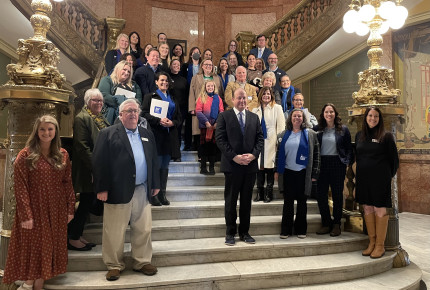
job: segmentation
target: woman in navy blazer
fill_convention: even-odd
[[[352,149],[350,132],[346,126],[341,124],[341,119],[335,106],[331,103],[327,103],[322,108],[317,128],[318,133],[317,136],[321,149],[321,168],[320,175],[317,186],[317,199],[322,221],[322,225],[316,234],[326,234],[330,233],[331,236],[339,236],[341,232],[340,228],[342,215],[344,183],[347,165],[351,163],[353,154]],[[332,191],[333,209],[333,221],[331,218],[328,203],[328,191],[329,185]]]

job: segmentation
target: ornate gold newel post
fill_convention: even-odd
[[[50,27],[51,22],[48,15],[53,8],[49,0],[33,0],[31,6],[35,14],[30,19],[34,32],[34,36],[26,40],[19,39],[17,52],[19,57],[18,64],[8,64],[7,69],[10,80],[4,85],[0,87],[0,109],[8,109],[7,130],[7,144],[5,179],[5,188],[3,204],[3,216],[1,236],[0,263],[1,277],[3,275],[15,212],[15,203],[13,181],[13,163],[19,151],[23,148],[32,128],[35,119],[44,114],[51,114],[55,116],[60,124],[61,112],[66,111],[71,91],[61,89],[65,80],[64,75],[60,74],[57,68],[57,64],[59,60],[59,51],[52,42],[46,39],[46,34]],[[1,289],[12,289],[16,286],[1,284]]]
[[[386,33],[390,26],[394,29],[400,28],[403,24],[407,16],[407,9],[405,16],[404,12],[405,8],[399,4],[402,0],[396,0],[397,7],[392,1],[370,0],[365,2],[364,6],[360,4],[360,1],[352,0],[351,5],[351,10],[347,12],[344,18],[344,29],[348,32],[356,32],[360,35],[364,35],[371,31],[367,43],[370,48],[367,54],[368,55],[370,68],[358,74],[358,82],[360,85],[360,90],[353,93],[354,105],[348,109],[350,122],[356,122],[359,131],[364,117],[364,113],[367,107],[371,105],[378,107],[381,111],[385,120],[385,129],[392,132],[395,137],[399,127],[403,121],[403,117],[405,113],[405,108],[403,104],[400,104],[398,99],[401,95],[400,90],[394,88],[394,71],[391,69],[381,68],[380,61],[383,55],[383,51],[381,47],[383,40],[381,34]],[[401,267],[409,265],[410,261],[407,252],[400,247],[399,236],[398,197],[397,178],[397,174],[392,180],[392,207],[388,212],[390,216],[385,244],[386,249],[396,251],[397,255],[394,260],[393,267]],[[396,20],[400,20],[400,24],[396,22]]]
[[[245,32],[240,32],[236,35],[236,39],[239,45],[237,49],[238,52],[242,55],[244,63],[248,60],[246,58],[252,48],[255,41],[255,39],[256,35],[249,31],[243,31]]]

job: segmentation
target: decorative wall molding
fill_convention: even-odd
[[[12,59],[15,63],[18,59],[18,55],[16,52],[16,48],[15,48],[6,42],[2,39],[0,39],[0,53],[1,53]]]

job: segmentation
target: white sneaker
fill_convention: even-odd
[[[297,237],[301,239],[305,239],[307,237],[306,234],[304,235],[297,235]]]
[[[286,239],[290,236],[289,235],[285,235],[281,234],[280,237],[280,239]]]

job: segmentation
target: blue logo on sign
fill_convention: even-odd
[[[161,114],[162,108],[157,106],[155,106],[154,109],[154,113],[159,114]]]

